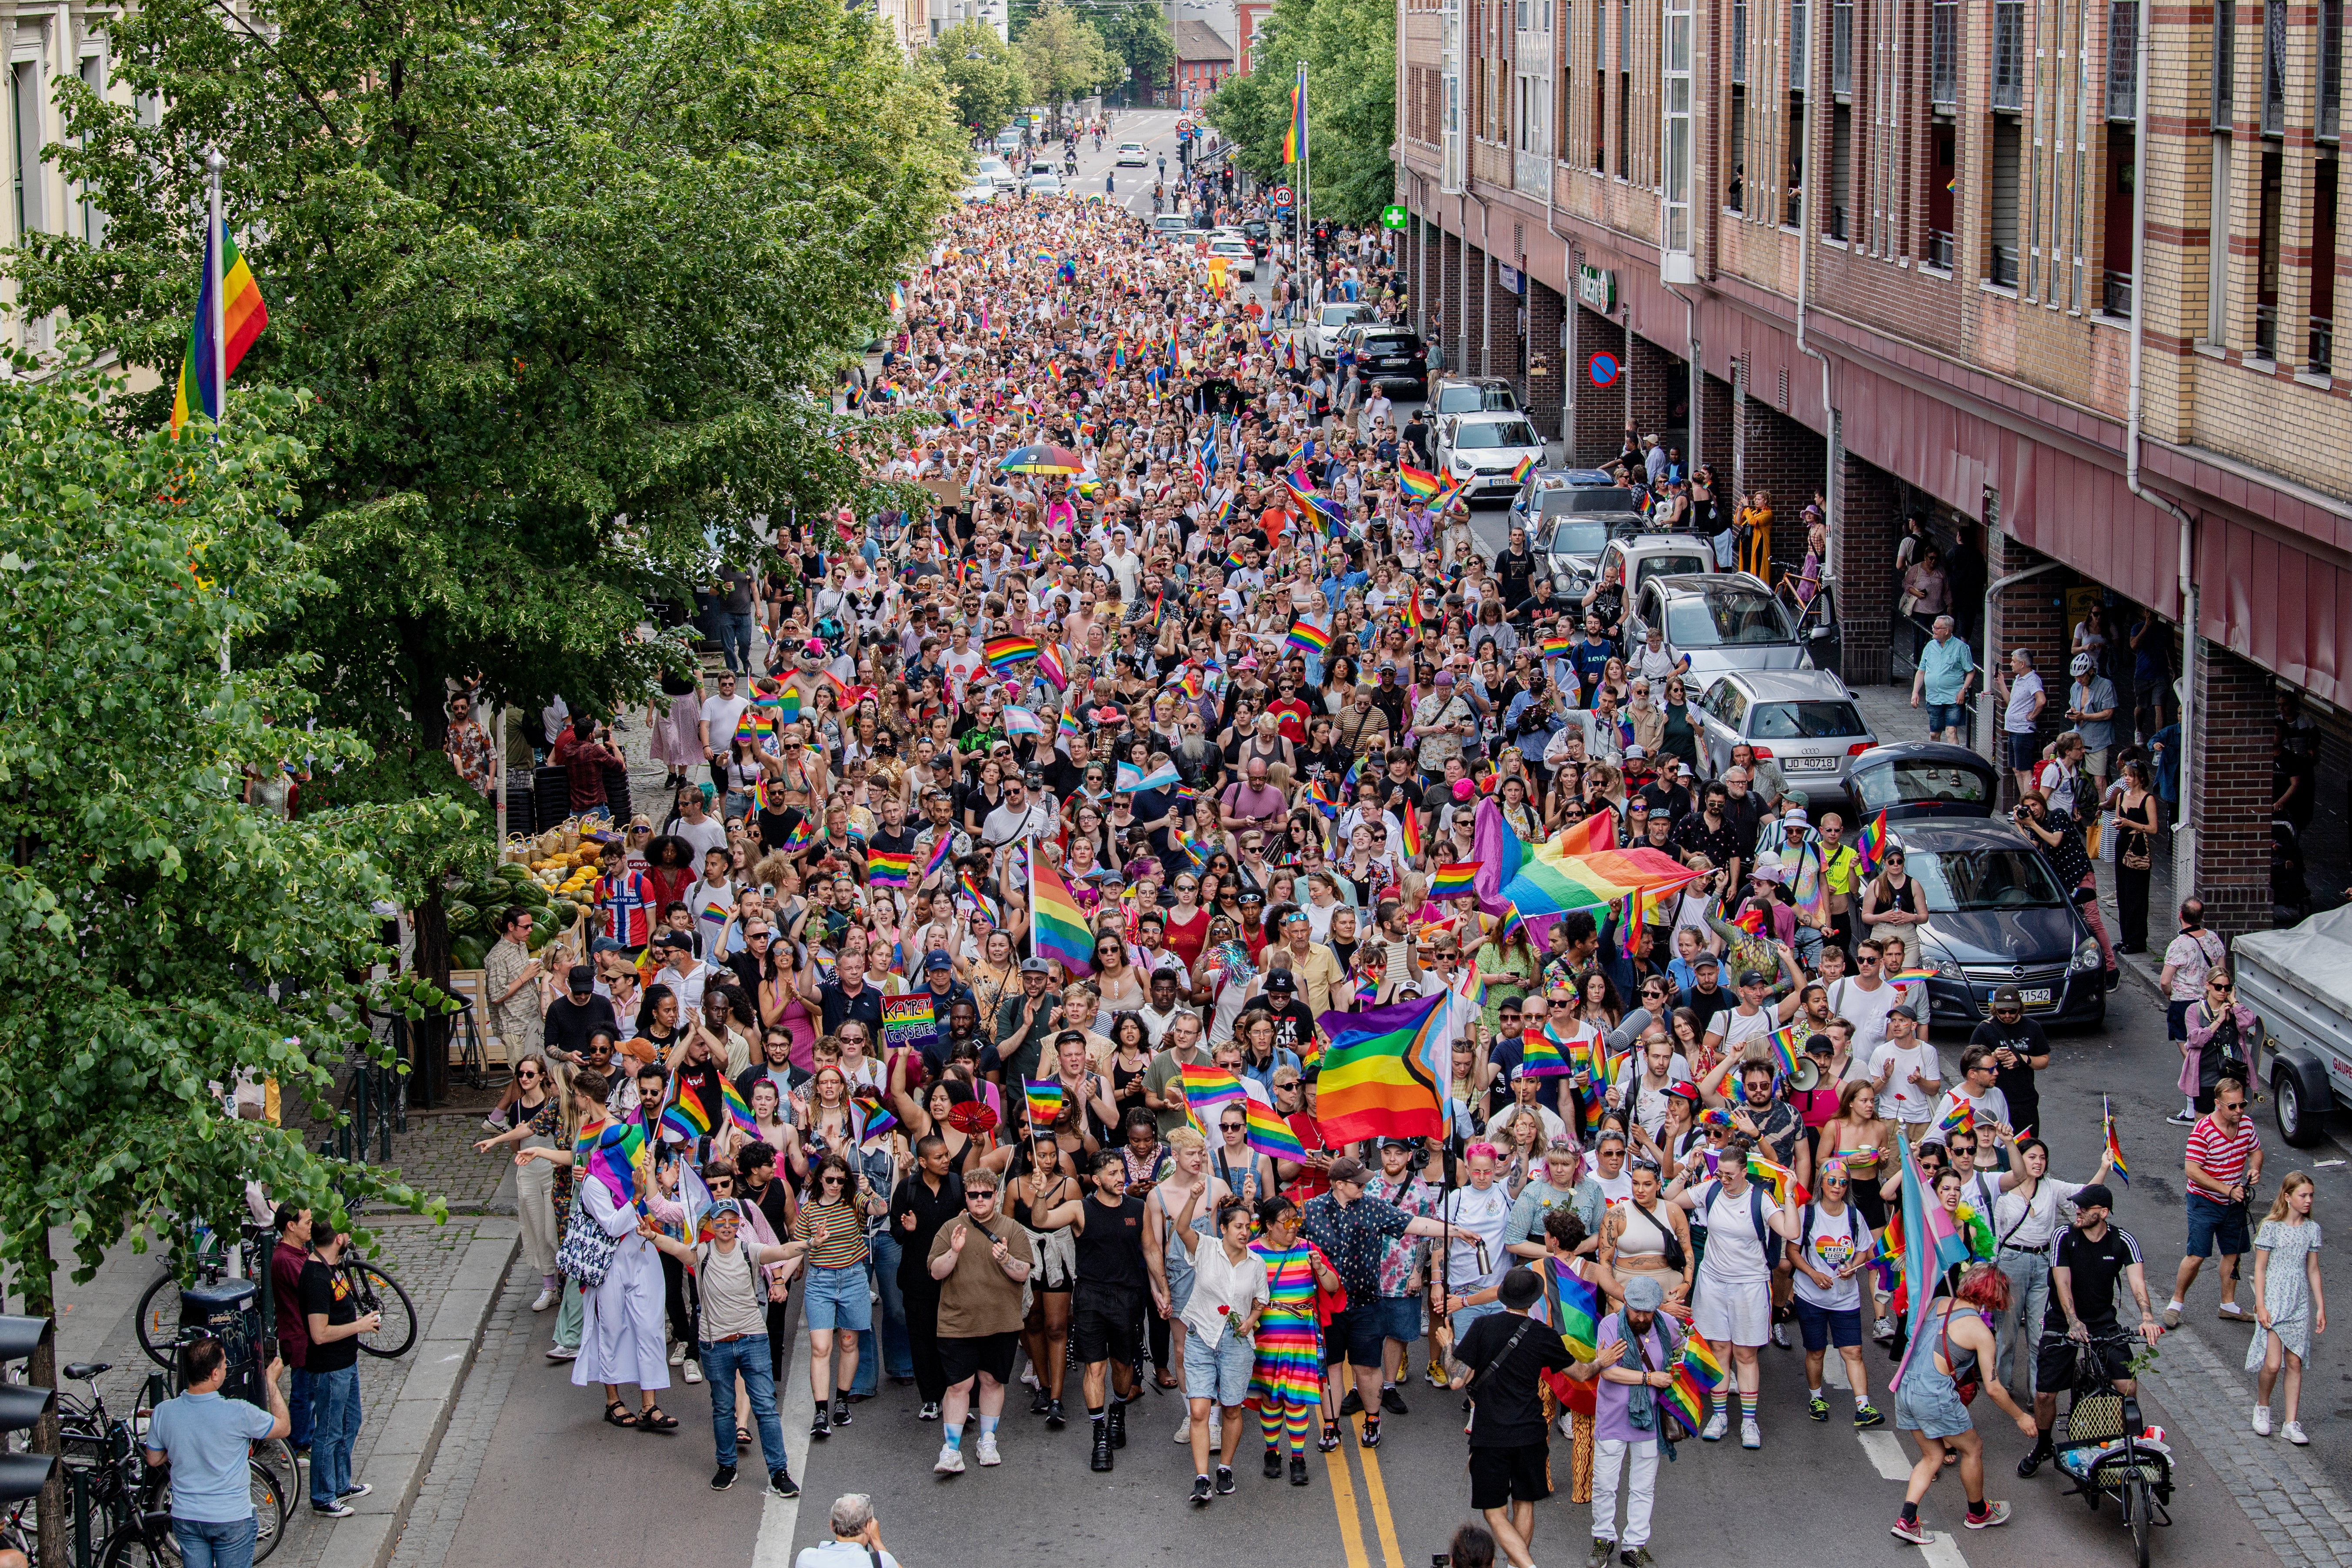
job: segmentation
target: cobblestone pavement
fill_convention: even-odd
[[[483,1096],[481,1105],[469,1109],[454,1107],[408,1114],[406,1131],[393,1133],[391,1159],[378,1160],[379,1146],[372,1139],[365,1156],[369,1163],[382,1163],[424,1193],[446,1197],[454,1212],[513,1212],[511,1199],[493,1205],[512,1163],[496,1152],[476,1153],[473,1144],[488,1134],[481,1120],[496,1096]],[[306,1120],[299,1123],[314,1147],[331,1136],[321,1124]]]
[[[431,1468],[424,1479],[391,1560],[391,1568],[439,1568],[448,1554],[478,1479],[487,1468],[493,1436],[519,1369],[537,1349],[530,1329],[534,1322],[551,1322],[551,1311],[535,1320],[527,1308],[540,1283],[523,1260],[517,1258],[485,1329],[480,1353],[454,1395],[456,1403]]]

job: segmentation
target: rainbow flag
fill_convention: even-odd
[[[1458,897],[1475,894],[1474,879],[1479,865],[1475,862],[1449,863],[1439,866],[1432,876],[1429,889],[1429,898],[1440,902]]]
[[[1537,465],[1534,457],[1528,457],[1521,459],[1512,471],[1510,477],[1515,484],[1523,483],[1528,476],[1535,471]]]
[[[1329,630],[1302,617],[1294,621],[1289,630],[1286,641],[1288,647],[1319,657],[1328,651],[1332,637]]]
[[[2105,1148],[2113,1172],[2126,1185],[2129,1186],[2129,1172],[2122,1152],[2108,1098],[2103,1095],[2103,1126]]]
[[[1752,936],[1762,937],[1767,935],[1771,926],[1770,916],[1761,908],[1752,903],[1732,919],[1730,923],[1738,929]]]
[[[1801,1053],[1801,1038],[1809,1037],[1813,1032],[1811,1024],[1801,1017],[1771,1032],[1767,1042],[1776,1073],[1784,1078],[1792,1078],[1798,1066]]]
[[[1407,804],[1401,815],[1402,847],[1408,868],[1423,858],[1423,843],[1417,811]]]
[[[1559,1331],[1571,1354],[1580,1362],[1590,1362],[1597,1357],[1597,1330],[1603,1310],[1597,1289],[1576,1275],[1569,1258],[1557,1257],[1550,1259],[1552,1293],[1559,1305],[1550,1325]]]
[[[169,425],[173,437],[198,410],[217,422],[222,411],[223,389],[215,380],[215,342],[213,323],[215,246],[217,239],[223,340],[219,358],[222,376],[232,374],[268,321],[268,308],[224,218],[216,235],[208,230],[205,258],[194,319],[188,337]]]
[[[1520,1070],[1528,1077],[1564,1077],[1572,1075],[1574,1070],[1562,1055],[1545,1029],[1530,1029],[1524,1032]]]
[[[1205,1124],[1216,1106],[1230,1100],[1246,1098],[1246,1093],[1237,1078],[1226,1070],[1203,1063],[1180,1064],[1181,1079],[1187,1104],[1194,1118]]]
[[[1426,1065],[1424,1035],[1442,1019],[1446,994],[1443,992],[1354,1012],[1326,1012],[1317,1021],[1332,1044],[1322,1058],[1318,1079],[1318,1121],[1327,1142],[1335,1145],[1379,1136],[1423,1137],[1442,1135],[1441,1085],[1432,1078]]]
[[[1897,984],[1907,984],[1925,982],[1935,978],[1938,972],[1932,967],[1908,969],[1887,973],[1885,977],[1888,982]]]
[[[589,1177],[602,1182],[618,1203],[635,1205],[643,1212],[644,1194],[651,1184],[650,1154],[644,1127],[633,1122],[607,1121],[595,1135],[583,1137],[575,1143],[574,1170],[584,1170]]]
[[[690,1084],[680,1080],[676,1097],[661,1115],[660,1123],[665,1130],[675,1131],[688,1142],[710,1133],[715,1124],[710,1112]]]
[[[1032,946],[1036,956],[1059,963],[1073,975],[1091,975],[1094,939],[1084,914],[1061,876],[1033,856],[1031,868]]]
[[[1856,836],[1853,846],[1857,860],[1857,870],[1864,877],[1874,875],[1887,842],[1886,814],[1883,809],[1874,820]]]
[[[1958,1131],[1974,1136],[1977,1131],[1973,1105],[1965,1096],[1956,1096],[1954,1105],[1937,1123],[1937,1131],[1945,1133]]]
[[[1690,1430],[1696,1433],[1704,1424],[1713,1391],[1722,1385],[1727,1375],[1721,1361],[1704,1339],[1693,1334],[1685,1339],[1675,1363],[1673,1384],[1660,1392],[1659,1398],[1669,1405]]]
[[[1306,1153],[1303,1143],[1283,1120],[1255,1100],[1244,1097],[1243,1102],[1246,1121],[1244,1138],[1250,1147],[1271,1157],[1303,1164]]]
[[[1001,674],[1021,662],[1036,658],[1040,653],[1040,647],[1034,639],[1024,637],[1007,636],[989,639],[984,645],[983,653],[986,661],[992,669]]]
[[[817,830],[814,817],[803,815],[789,832],[780,851],[787,856],[798,854],[807,849],[815,840]]]
[[[1328,819],[1336,819],[1342,806],[1327,777],[1318,777],[1311,782],[1307,793],[1307,800]]]
[[[1066,710],[1060,714],[1056,726],[1056,741],[1065,741],[1084,732],[1083,728],[1073,712]]]
[[[1570,857],[1582,857],[1615,850],[1617,836],[1614,812],[1603,810],[1561,830],[1547,847],[1546,853]]]
[[[758,1130],[753,1112],[732,1081],[729,1080],[722,1076],[720,1081],[722,1108],[730,1124],[746,1133],[757,1136]]]
[[[1306,65],[1301,61],[1291,91],[1290,121],[1284,136],[1282,160],[1286,163],[1304,165],[1308,145]]]
[[[894,281],[889,288],[889,305],[893,314],[904,311],[906,305],[906,299],[901,286]]]
[[[1498,890],[1501,900],[1514,906],[1532,929],[1574,909],[1599,909],[1637,891],[1653,898],[1681,890],[1697,876],[1669,855],[1643,847],[1615,849],[1582,856],[1563,856],[1549,843],[1537,850]]]
[[[736,741],[756,742],[761,736],[772,733],[775,721],[766,704],[756,703],[745,709],[740,717],[733,737]]]
[[[1543,637],[1539,645],[1541,658],[1547,659],[1568,657],[1572,651],[1572,640],[1564,635],[1551,634]]]
[[[1796,1179],[1792,1171],[1752,1152],[1748,1156],[1747,1169],[1750,1178],[1763,1183],[1773,1191],[1776,1203],[1790,1203],[1801,1207],[1811,1202],[1811,1195],[1809,1190]]]
[[[898,1126],[898,1119],[878,1098],[870,1095],[853,1099],[853,1103],[862,1114],[859,1136],[861,1143],[869,1142],[887,1136]]]
[[[866,858],[867,879],[871,885],[902,889],[909,885],[913,870],[913,856],[911,852],[901,853],[869,850]]]
[[[1404,464],[1397,469],[1401,493],[1415,500],[1425,500],[1436,495],[1444,487],[1444,482],[1436,476]]]
[[[1419,590],[1416,586],[1410,589],[1405,599],[1402,615],[1405,625],[1412,631],[1418,632],[1423,627],[1423,616]]]
[[[949,858],[953,835],[951,828],[939,830],[934,847],[924,867],[920,879],[927,882],[945,866]]]
[[[1066,1100],[1065,1088],[1058,1079],[1030,1079],[1024,1077],[1023,1080],[1024,1102],[1033,1127],[1050,1128],[1060,1118]]]

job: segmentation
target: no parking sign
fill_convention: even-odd
[[[1588,373],[1594,384],[1603,387],[1611,386],[1622,373],[1618,359],[1612,353],[1604,350],[1592,353],[1588,363]]]

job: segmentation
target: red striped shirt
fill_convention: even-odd
[[[2252,1157],[2261,1145],[2252,1117],[2242,1117],[2235,1136],[2224,1132],[2210,1114],[2198,1121],[2187,1142],[2186,1160],[2200,1166],[2210,1179],[2226,1188],[2243,1180]]]

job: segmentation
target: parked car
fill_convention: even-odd
[[[1516,472],[1523,462],[1541,462],[1544,453],[1542,441],[1523,414],[1478,412],[1444,416],[1437,422],[1436,458],[1441,468],[1465,486],[1468,501],[1506,498],[1517,492],[1522,481]]]
[[[1051,196],[1064,194],[1064,187],[1058,176],[1051,174],[1038,174],[1030,175],[1025,184],[1025,189],[1031,195]]]
[[[1717,679],[1700,697],[1702,765],[1709,777],[1719,776],[1729,764],[1733,747],[1743,741],[1752,746],[1759,760],[1774,762],[1790,786],[1804,788],[1815,815],[1829,797],[1852,798],[1847,775],[1852,761],[1878,743],[1842,680],[1827,672],[1805,669],[1782,672],[1738,671]]]
[[[1929,921],[1912,930],[1920,949],[1918,965],[1937,971],[1927,983],[1932,1024],[1970,1029],[1990,1013],[1991,994],[2003,986],[2016,986],[2027,1015],[2045,1024],[2104,1024],[2106,989],[2101,947],[2036,843],[2011,823],[1990,816],[1999,780],[1992,764],[1965,748],[1929,742],[1907,742],[1873,747],[1852,761],[1847,771],[1856,803],[1858,826],[1885,813],[1890,840],[1904,848],[1906,872],[1918,882]]]
[[[1715,569],[1711,544],[1694,534],[1664,532],[1614,535],[1602,550],[1596,571],[1602,573],[1612,572],[1634,602],[1643,587],[1654,578],[1705,574]]]
[[[1141,142],[1127,141],[1118,144],[1116,154],[1116,167],[1146,167],[1149,163],[1149,157]]]
[[[1440,374],[1429,397],[1431,416],[1458,413],[1485,412],[1518,412],[1520,407],[1515,390],[1507,380],[1497,377],[1469,377],[1457,374]]]
[[[1222,258],[1226,261],[1228,276],[1245,281],[1254,280],[1255,276],[1255,254],[1246,239],[1237,236],[1226,237],[1213,237],[1208,241],[1207,255],[1212,258]]]
[[[1704,689],[1718,675],[1734,670],[1788,670],[1811,668],[1807,646],[1782,604],[1761,579],[1747,574],[1709,573],[1696,575],[1654,576],[1636,589],[1626,621],[1627,651],[1639,645],[1652,624],[1662,626],[1666,650],[1687,660],[1694,683]]]
[[[1371,306],[1362,302],[1328,301],[1318,308],[1306,332],[1306,345],[1310,356],[1327,365],[1333,360],[1339,331],[1358,320],[1369,320],[1372,314]]]
[[[2307,1147],[2320,1141],[2332,1111],[2352,1107],[2352,905],[2317,913],[2287,929],[2249,932],[2231,944],[2231,971],[2239,1000],[2258,1011],[2272,1046],[2269,1060],[2249,1059],[2255,1082],[2269,1085],[2278,1134],[2291,1147]]]
[[[1427,384],[1426,345],[1409,327],[1381,322],[1359,322],[1349,326],[1348,342],[1362,376],[1383,390],[1405,388],[1418,397]]]
[[[1614,531],[1640,528],[1642,520],[1632,505],[1632,492],[1617,489],[1607,474],[1592,469],[1538,470],[1528,478],[1512,501],[1509,525],[1524,529],[1539,552],[1552,557],[1553,574],[1564,586],[1569,580],[1591,578],[1601,551]]]

